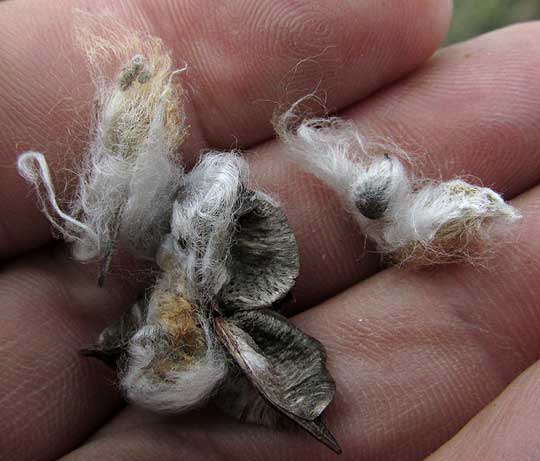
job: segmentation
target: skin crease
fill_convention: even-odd
[[[510,459],[537,459],[540,455],[540,446],[537,435],[538,428],[537,417],[539,409],[538,392],[539,375],[540,369],[537,362],[519,376],[504,392],[466,425],[457,436],[428,458],[429,461],[447,460],[452,461],[464,459],[477,459],[480,455],[490,460],[499,461]],[[489,442],[496,438],[500,440],[494,445]]]
[[[147,28],[173,46],[174,56],[194,67],[186,76],[192,139],[186,149],[188,158],[202,146],[231,147],[232,140],[249,148],[253,182],[280,198],[300,243],[302,270],[292,310],[306,310],[293,321],[325,344],[339,392],[328,413],[328,424],[345,450],[341,459],[420,460],[444,444],[538,357],[538,303],[540,198],[540,156],[538,60],[539,24],[514,26],[444,50],[426,62],[444,36],[450,16],[448,1],[348,2],[342,14],[329,2],[256,2],[235,2],[221,9],[204,2],[114,2],[119,15],[133,26]],[[95,287],[96,267],[74,263],[61,245],[51,244],[48,227],[39,214],[34,197],[13,168],[16,156],[27,147],[44,150],[57,166],[71,163],[82,142],[92,91],[80,57],[70,44],[68,2],[33,2],[20,0],[1,4],[0,55],[6,64],[0,78],[0,163],[3,168],[0,189],[1,214],[0,251],[5,260],[0,275],[0,409],[0,453],[3,459],[146,459],[331,459],[335,456],[304,434],[288,434],[232,421],[207,408],[176,417],[163,417],[122,405],[112,383],[114,378],[102,365],[77,356],[78,348],[89,343],[103,326],[132,300],[141,278],[119,260],[105,290]],[[470,174],[512,199],[525,217],[485,267],[451,266],[420,272],[408,272],[394,268],[377,273],[377,256],[365,252],[364,242],[329,190],[283,161],[283,147],[274,141],[253,145],[271,137],[269,120],[276,105],[255,102],[282,99],[284,74],[292,100],[313,90],[319,82],[329,105],[375,135],[386,135],[413,151],[419,169],[432,177]],[[537,454],[538,410],[535,398],[537,366],[533,366],[435,455],[433,459],[534,459]],[[338,44],[319,56],[307,67],[288,74],[301,58],[317,56],[330,43]],[[197,21],[203,11],[211,11],[208,25]],[[92,2],[96,9],[113,2]]]

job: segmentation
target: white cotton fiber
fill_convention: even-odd
[[[203,157],[190,173],[184,176],[183,183],[173,207],[171,222],[171,233],[163,243],[158,256],[158,263],[164,270],[174,270],[170,265],[177,267],[177,272],[182,279],[186,295],[191,299],[204,303],[215,297],[229,278],[228,266],[233,235],[235,230],[236,216],[242,205],[244,186],[247,180],[247,165],[241,157],[233,152],[229,153],[218,153],[210,152]]]
[[[401,262],[428,265],[447,262],[457,259],[473,260],[491,245],[499,233],[503,233],[508,225],[518,219],[520,215],[518,211],[504,202],[500,195],[488,188],[478,187],[461,180],[453,180],[445,182],[428,184],[411,196],[411,201],[403,204],[393,211],[391,224],[385,227],[380,245],[382,250],[393,255]]]
[[[204,355],[194,359],[192,363],[186,364],[178,363],[176,367],[167,365],[160,369],[155,368],[151,365],[156,364],[160,348],[167,344],[158,327],[146,326],[138,331],[132,339],[128,354],[128,359],[126,370],[121,379],[121,387],[128,400],[136,404],[154,411],[165,412],[181,412],[202,403],[208,398],[225,376],[226,372],[226,362],[223,352],[215,344],[207,349]],[[207,337],[208,342],[212,338]]]
[[[57,203],[56,194],[48,165],[44,156],[38,152],[29,151],[20,155],[17,160],[17,168],[20,175],[27,181],[33,184],[36,188],[38,197],[44,213],[53,226],[62,236],[66,240],[71,242],[86,240],[92,242],[97,245],[99,238],[94,229],[63,212]],[[39,191],[39,184],[43,184],[44,194]],[[54,215],[50,215],[49,206]]]
[[[164,235],[168,230],[172,204],[181,182],[183,170],[175,161],[176,150],[184,138],[186,130],[184,113],[179,101],[179,87],[172,82],[174,73],[170,56],[159,39],[140,35],[127,30],[117,23],[113,28],[104,29],[95,18],[87,17],[81,24],[78,38],[89,59],[97,93],[97,111],[88,152],[84,155],[79,174],[78,188],[66,211],[61,210],[57,203],[50,173],[43,155],[33,152],[24,153],[17,163],[22,176],[37,187],[46,215],[63,237],[73,243],[73,254],[77,260],[109,259],[116,244],[138,254],[153,257]]]
[[[131,339],[127,353],[127,359],[120,377],[122,389],[128,400],[141,406],[160,412],[176,412],[183,411],[203,402],[208,398],[224,378],[227,372],[227,363],[223,349],[216,341],[211,330],[211,318],[208,310],[192,304],[185,299],[174,274],[166,273],[155,288],[148,305],[148,311],[144,326],[139,329]]]
[[[369,142],[360,135],[352,123],[335,118],[326,118],[300,121],[293,108],[275,121],[276,132],[285,143],[289,157],[303,169],[312,173],[333,188],[341,197],[346,207],[355,217],[365,235],[376,243],[380,251],[399,264],[428,265],[460,259],[473,259],[496,241],[496,231],[501,230],[520,217],[519,211],[504,202],[502,198],[490,189],[475,186],[459,180],[438,183],[422,181],[407,172],[401,160],[407,156],[394,146]]]

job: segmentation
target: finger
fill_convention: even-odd
[[[337,384],[337,396],[328,413],[328,424],[343,447],[343,460],[417,460],[431,453],[455,433],[518,374],[538,358],[538,307],[540,267],[536,262],[540,256],[540,241],[535,237],[540,223],[540,186],[517,200],[515,204],[523,209],[525,216],[514,245],[501,250],[488,268],[481,269],[468,266],[447,267],[435,272],[406,272],[396,269],[387,270],[359,284],[327,302],[296,317],[295,321],[303,330],[322,341],[327,350],[329,366]],[[193,453],[198,456],[218,454],[233,459],[245,460],[302,459],[319,460],[334,459],[332,455],[307,436],[283,433],[213,417],[203,422],[197,416],[187,415],[174,422],[128,407],[97,434],[90,444],[83,446],[67,459],[76,460],[118,454],[133,443],[141,457],[173,459],[173,453]]]
[[[406,79],[357,105],[344,115],[356,121],[360,130],[375,136],[387,137],[410,150],[412,160],[420,171],[433,178],[467,175],[501,193],[508,199],[525,190],[540,180],[540,110],[540,85],[535,76],[540,65],[540,57],[535,51],[540,41],[540,24],[533,23],[507,28],[443,50],[425,66]],[[295,293],[299,301],[296,310],[313,305],[367,277],[379,268],[379,255],[369,250],[351,219],[334,196],[323,184],[304,174],[284,159],[284,147],[273,142],[259,148],[252,162],[253,175],[256,182],[279,197],[284,204],[299,243],[302,269]]]
[[[0,31],[0,52],[4,65],[0,80],[0,124],[2,131],[0,142],[0,163],[5,169],[0,191],[1,214],[11,216],[0,228],[0,256],[14,255],[45,242],[50,238],[48,228],[36,209],[34,199],[14,169],[15,157],[26,149],[45,151],[53,165],[71,165],[82,153],[89,126],[88,115],[92,100],[92,88],[81,54],[75,47],[71,29],[74,8],[79,7],[98,13],[104,8],[113,9],[130,24],[162,37],[173,50],[175,59],[190,66],[183,81],[189,92],[188,116],[191,127],[190,147],[192,153],[205,146],[229,148],[233,145],[248,145],[272,135],[269,121],[278,101],[292,100],[318,89],[321,95],[327,94],[329,107],[338,108],[348,105],[409,72],[430,56],[443,39],[450,18],[450,1],[398,0],[384,4],[376,0],[344,3],[337,8],[332,0],[294,2],[267,0],[255,2],[242,0],[217,6],[213,1],[177,1],[173,0],[118,2],[88,0],[44,2],[24,0],[1,4],[4,28]]]
[[[10,151],[14,140],[21,143],[26,139],[31,140],[33,147],[47,147],[48,139],[57,139],[55,134],[65,128],[66,119],[73,119],[74,126],[66,130],[70,138],[65,140],[67,145],[72,145],[73,138],[78,138],[84,130],[87,115],[84,109],[79,110],[80,101],[89,100],[91,90],[84,81],[84,73],[79,64],[80,58],[71,47],[71,42],[66,31],[68,27],[65,11],[61,4],[42,5],[35,7],[33,3],[19,3],[8,10],[4,10],[11,19],[7,21],[13,27],[3,29],[6,40],[2,40],[2,46],[6,56],[10,57],[10,46],[16,35],[19,39],[24,38],[24,43],[19,42],[17,59],[8,66],[10,73],[7,77],[8,96],[14,92],[27,95],[24,100],[33,101],[32,106],[20,107],[8,97],[6,103],[9,109],[8,113],[17,119],[11,125],[11,118],[6,121],[6,136],[2,138],[7,144],[7,149],[2,148],[2,152]],[[75,381],[73,391],[60,395],[55,408],[64,408],[69,416],[65,418],[61,427],[66,436],[58,442],[51,442],[51,433],[47,432],[39,441],[37,446],[43,448],[42,453],[54,453],[66,444],[71,443],[79,438],[84,428],[78,424],[70,424],[73,420],[72,413],[67,408],[70,401],[78,401],[82,399],[82,408],[88,412],[88,423],[86,430],[105,414],[112,407],[105,398],[99,413],[94,412],[85,397],[87,391],[82,378]],[[3,184],[6,188],[4,203],[10,202],[7,212],[12,218],[5,226],[5,233],[13,235],[8,243],[9,247],[6,254],[16,254],[18,242],[24,241],[26,234],[33,235],[39,232],[40,227],[36,223],[36,216],[32,209],[26,210],[21,206],[20,193],[23,188],[12,187],[10,183],[15,176],[13,171],[9,171]],[[45,362],[35,364],[36,375],[43,374],[45,386],[54,380],[55,373],[59,372],[62,364],[69,364],[74,359],[72,354],[75,348],[73,344],[67,346],[59,340],[59,360],[57,365],[47,370],[42,369]],[[384,64],[388,67],[388,80],[382,79],[383,73],[374,72],[374,76],[369,83],[358,87],[359,91],[355,94],[359,97],[403,73],[406,69],[391,68],[390,61],[387,57],[388,61]],[[258,126],[266,124],[270,110],[266,111],[266,116],[262,116],[263,111],[251,109],[254,116],[245,117],[245,120],[251,123],[257,119],[256,123],[245,128],[250,128],[245,133],[241,131],[236,136],[249,142],[249,136],[263,136],[259,131]],[[54,17],[58,36],[51,36],[46,49],[41,53],[42,48],[37,46],[37,42],[43,42],[43,37],[40,33],[46,26],[49,17]],[[42,414],[43,420],[31,423],[29,427],[21,428],[22,433],[14,432],[17,442],[21,442],[28,433],[37,427],[51,415],[48,410]],[[275,39],[268,40],[268,46],[280,45],[285,49],[288,43],[292,41],[291,35],[288,35],[286,27],[283,27],[285,33]],[[271,96],[276,86],[269,78],[262,80],[260,87],[255,87],[261,92],[261,96]],[[57,57],[51,62],[45,53],[48,49],[62,50],[59,54],[62,58],[68,58],[71,65],[68,69],[64,68],[61,59]],[[52,321],[54,328],[60,328],[63,319],[62,314],[65,304],[61,302],[55,303],[49,309],[57,309],[58,320]],[[308,75],[314,73],[305,71],[294,73],[302,77],[296,80],[300,87],[304,78],[307,86],[312,84],[306,79]],[[39,349],[40,352],[52,349],[53,341],[49,344],[39,335],[36,341],[39,345],[44,345],[44,349]],[[85,330],[81,332],[78,325],[72,325],[73,333],[82,343],[82,338],[86,338]],[[382,13],[393,11],[393,5],[377,16],[377,24],[383,24],[386,16]],[[216,70],[216,75],[221,73],[223,61],[216,61],[210,67]],[[18,335],[19,342],[34,336],[34,329],[27,330],[28,336],[24,334]],[[379,49],[378,53],[369,53],[374,67],[379,56],[385,55]],[[18,88],[18,83],[27,81],[24,76],[33,76],[34,82],[30,79],[28,87]],[[316,43],[314,38],[306,31],[314,24],[312,23],[301,36],[309,39],[310,44]],[[195,54],[206,48],[198,47],[193,52],[193,62],[204,61]],[[296,43],[294,47],[290,47],[291,52],[299,52],[303,45],[298,40],[294,40]],[[247,89],[242,91],[242,96],[254,99],[258,97],[258,93],[250,94]],[[422,27],[422,33],[427,32],[430,40],[437,35],[429,28]],[[55,282],[62,286],[64,276],[59,273],[54,276]],[[227,82],[216,80],[215,85],[218,89],[225,89]],[[10,224],[18,219],[22,219],[24,225],[11,228]],[[141,8],[146,9],[150,17],[154,7],[141,3]],[[415,54],[425,46],[418,43],[419,47],[410,47],[411,53]],[[249,81],[251,76],[254,82],[259,82],[258,74],[243,76]],[[298,59],[287,54],[285,61],[296,63]],[[61,150],[51,145],[50,149],[46,149],[53,155]],[[75,94],[72,100],[61,99],[63,94]],[[428,6],[422,11],[442,12],[441,8],[437,10]],[[264,66],[257,66],[257,60],[250,60],[255,65],[250,69],[254,71]],[[34,34],[19,34],[19,30],[32,30]],[[220,131],[212,126],[211,119],[208,124],[212,133]],[[36,14],[36,10],[40,8],[50,8],[51,10],[43,10],[41,14]],[[271,20],[277,20],[279,15],[270,14]],[[406,34],[410,38],[415,37],[415,33],[411,31]],[[55,331],[54,339],[59,337],[62,331]],[[226,96],[234,92],[224,90],[222,95]],[[26,259],[27,269],[34,263]],[[84,283],[94,283],[93,277],[91,277]],[[436,28],[437,21],[427,21]],[[26,324],[33,325],[30,319],[24,319]],[[132,14],[136,16],[143,11],[139,9]],[[160,21],[164,21],[164,15],[158,15]],[[186,46],[186,60],[189,60],[189,54]],[[264,82],[272,84],[270,88],[266,88]],[[25,362],[21,358],[19,366],[24,366]],[[5,382],[8,388],[12,386],[12,382]],[[396,53],[396,56],[404,57],[404,53]],[[47,93],[47,89],[54,87],[54,91]],[[16,237],[10,229],[17,229]],[[408,2],[405,7],[406,11],[412,3]],[[18,144],[20,150],[24,149],[25,145]],[[210,48],[217,43],[212,42],[207,46]],[[151,29],[158,29],[162,26],[152,26]],[[339,76],[340,82],[346,73]],[[347,100],[346,95],[342,95],[343,101]],[[363,59],[363,66],[369,62]],[[320,80],[320,76],[312,81],[314,82]],[[49,294],[40,289],[39,293]],[[22,71],[19,79],[17,71]],[[356,84],[363,79],[355,79]],[[17,279],[25,278],[17,274]],[[77,82],[77,87],[73,88],[74,82]],[[336,105],[340,104],[338,99],[335,100]],[[100,293],[101,297],[109,291]],[[347,58],[343,58],[343,62],[347,63]],[[55,43],[62,43],[58,48]],[[277,30],[283,26],[276,25]],[[85,373],[81,371],[81,376],[84,377]],[[392,33],[400,27],[392,29]],[[60,145],[64,139],[60,137]],[[195,24],[196,20],[188,22]],[[350,44],[356,42],[347,40]],[[434,49],[436,42],[430,48]],[[288,64],[284,62],[283,69]],[[205,97],[210,99],[212,94]],[[415,20],[419,16],[415,13]],[[92,330],[97,331],[95,325]],[[196,85],[188,82],[190,86]],[[11,163],[11,157],[9,161],[6,165]],[[130,11],[125,14],[130,16]],[[34,200],[29,197],[29,202]],[[38,283],[35,288],[40,288]],[[326,80],[331,81],[330,76]],[[306,92],[302,88],[301,93]],[[229,101],[225,101],[229,107]],[[263,55],[257,53],[258,57]],[[260,42],[264,42],[263,37]],[[263,44],[261,49],[265,49]],[[334,55],[333,60],[338,55]],[[81,73],[81,78],[77,75]],[[48,370],[52,374],[47,374]],[[403,62],[409,59],[405,58]]]
[[[540,458],[540,444],[538,436],[540,429],[539,417],[540,413],[540,407],[538,398],[540,378],[540,364],[537,362],[523,373],[498,397],[469,422],[458,434],[425,461],[433,461],[443,460],[447,461],[475,459],[488,459],[493,461],[514,460],[532,460]]]
[[[302,252],[302,273],[297,294],[298,302],[308,304],[315,300],[329,296],[362,276],[361,270],[367,270],[357,260],[362,251],[362,245],[350,223],[336,209],[335,203],[326,202],[326,193],[322,187],[303,176],[301,185],[296,175],[279,162],[279,147],[268,147],[269,157],[262,152],[253,161],[254,170],[259,169],[259,178],[263,177],[260,171],[265,171],[265,184],[279,190],[297,234]],[[511,61],[513,72],[525,72],[536,59],[534,55],[529,56],[525,50],[530,46],[531,36],[538,34],[533,26],[522,26],[500,32],[483,38],[481,43],[484,50],[474,71],[469,72],[468,59],[453,63],[462,79],[459,84],[477,92],[483,92],[482,82],[490,82],[489,89],[494,96],[486,107],[480,100],[475,107],[479,115],[488,116],[492,111],[505,109],[504,116],[511,120],[511,125],[500,122],[492,127],[498,135],[496,145],[491,145],[491,150],[498,153],[496,159],[501,160],[503,150],[515,152],[514,160],[516,167],[508,177],[513,179],[503,185],[509,195],[520,189],[519,177],[530,178],[538,169],[536,165],[537,131],[531,127],[538,122],[534,103],[539,95],[533,79],[527,85],[527,95],[522,87],[526,85],[521,78],[506,76],[504,85],[491,80],[492,68],[499,68],[501,62]],[[444,165],[445,150],[440,150],[444,144],[438,140],[438,136],[445,137],[451,143],[452,123],[445,124],[443,118],[430,126],[428,118],[422,126],[426,141],[431,140],[435,146],[432,150],[435,164],[436,158]],[[468,44],[449,49],[436,62],[420,74],[424,80],[432,81],[430,85],[444,87],[453,84],[454,77],[447,82],[437,69],[445,63],[444,56],[463,53],[462,46],[473,47],[477,40]],[[470,158],[474,158],[474,143],[469,146],[464,142],[485,135],[478,129],[463,137],[464,143],[461,147],[459,161],[466,165]],[[516,139],[516,135],[506,136],[500,126],[524,126],[520,140],[524,145],[514,151],[515,143],[510,141],[504,149],[505,139]],[[466,114],[468,107],[463,102],[463,111],[444,111],[440,117],[452,114],[451,120],[458,120],[460,114]],[[517,57],[498,42],[508,43],[508,48],[519,48],[524,51]],[[408,95],[411,90],[406,87],[400,88],[410,104],[415,99]],[[496,180],[503,182],[510,170],[506,168],[506,172],[498,173]],[[411,122],[410,129],[422,121],[422,116]],[[392,107],[399,105],[399,98],[392,96]],[[438,80],[430,80],[431,72],[437,71]],[[489,178],[482,178],[486,184],[493,183]],[[453,164],[457,171],[461,169],[455,160]],[[424,90],[419,88],[419,100]],[[493,42],[493,51],[488,45]],[[526,149],[532,154],[527,156]],[[465,78],[470,73],[471,79]]]
[[[81,347],[93,343],[99,330],[119,313],[119,306],[128,307],[137,289],[133,281],[138,278],[135,272],[128,277],[116,274],[108,278],[106,290],[97,287],[94,267],[83,265],[69,259],[64,251],[48,250],[5,267],[0,274],[0,345],[2,359],[0,363],[0,416],[2,436],[0,444],[2,459],[55,459],[87,438],[88,434],[106,421],[122,404],[114,383],[116,376],[96,361],[81,357],[78,352]]]

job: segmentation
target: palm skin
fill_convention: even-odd
[[[185,78],[191,134],[184,151],[189,164],[201,148],[246,147],[255,185],[280,197],[299,241],[302,269],[290,312],[298,326],[324,343],[339,392],[328,413],[328,424],[344,449],[342,459],[392,460],[441,459],[537,459],[540,455],[540,401],[538,397],[540,334],[539,276],[540,172],[540,86],[538,82],[540,25],[517,25],[434,53],[446,33],[451,14],[449,1],[410,0],[333,2],[246,0],[228,2],[164,0],[156,1],[14,1],[0,4],[0,55],[4,64],[0,77],[0,154],[2,158],[0,249],[3,264],[0,280],[1,412],[0,451],[2,459],[178,459],[315,460],[332,459],[335,455],[302,433],[285,433],[232,421],[209,407],[184,415],[164,417],[124,405],[114,386],[114,375],[98,362],[79,357],[77,350],[92,342],[99,330],[133,300],[142,279],[129,263],[116,268],[105,289],[95,286],[96,267],[77,265],[61,245],[52,243],[49,229],[27,187],[13,167],[17,155],[27,148],[45,151],[56,167],[73,166],[83,149],[93,87],[70,35],[73,6],[97,11],[108,6],[129,24],[163,37],[180,63],[190,64]],[[324,185],[301,173],[284,160],[284,147],[272,138],[270,120],[277,103],[284,105],[318,88],[328,107],[357,122],[359,127],[375,136],[387,136],[412,152],[418,169],[431,178],[470,174],[502,194],[523,211],[524,219],[484,267],[452,265],[421,272],[379,268],[377,255],[368,252],[352,221]]]

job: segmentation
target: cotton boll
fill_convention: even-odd
[[[460,180],[438,183],[424,183],[406,171],[401,160],[407,155],[394,146],[371,142],[362,137],[351,123],[334,118],[298,121],[295,106],[275,122],[276,132],[287,145],[289,157],[302,168],[312,173],[324,181],[340,195],[346,208],[352,213],[365,235],[376,243],[379,251],[399,264],[428,265],[463,259],[472,260],[489,248],[496,239],[496,231],[506,228],[519,217],[519,213],[503,201],[501,197],[490,189],[474,186]]]
[[[493,236],[521,217],[519,212],[505,202],[500,196],[490,189],[471,185],[461,180],[453,180],[437,184],[430,184],[419,190],[413,197],[411,203],[404,203],[396,209],[392,224],[387,226],[384,231],[385,250],[398,262],[416,265],[428,265],[453,261],[457,259],[471,259],[495,243]]]
[[[89,148],[80,168],[78,189],[66,212],[58,206],[50,174],[44,157],[31,153],[22,156],[18,164],[20,173],[37,188],[44,206],[45,213],[53,225],[65,239],[73,243],[72,250],[75,258],[82,261],[106,259],[104,273],[117,244],[139,255],[153,258],[164,235],[168,231],[172,204],[181,182],[183,171],[176,163],[176,151],[186,135],[185,115],[180,102],[181,88],[173,82],[174,73],[170,55],[159,38],[144,36],[129,30],[106,15],[96,16],[80,13],[77,28],[77,37],[89,60],[91,73],[96,86],[96,113]]]
[[[171,205],[181,179],[182,170],[174,161],[175,150],[185,137],[185,116],[179,103],[178,87],[173,84],[172,60],[160,40],[153,37],[144,37],[121,28],[111,37],[102,37],[96,31],[96,25],[91,22],[80,30],[81,42],[93,66],[99,99],[95,138],[84,166],[78,198],[72,208],[86,219],[101,237],[99,248],[94,248],[94,255],[88,250],[75,247],[74,253],[84,259],[104,257],[110,250],[117,236],[125,247],[148,256],[153,256],[168,225]],[[115,81],[107,81],[106,66],[123,59],[126,63]]]
[[[121,387],[129,401],[141,406],[160,412],[176,412],[183,411],[203,402],[209,397],[225,376],[227,371],[225,356],[221,346],[215,342],[211,333],[211,323],[208,313],[201,308],[187,301],[174,285],[175,278],[166,274],[154,291],[148,305],[148,312],[145,324],[131,339],[126,363],[121,375]]]

